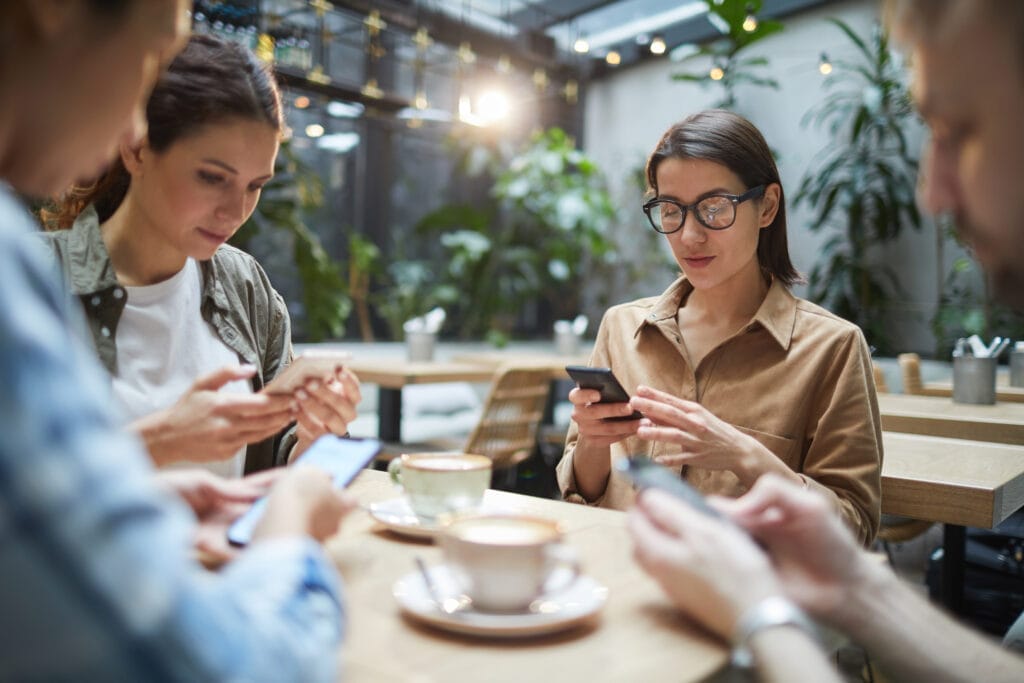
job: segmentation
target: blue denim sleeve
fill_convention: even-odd
[[[163,680],[314,681],[335,679],[343,624],[341,588],[335,570],[318,545],[309,539],[295,538],[258,543],[218,574],[207,572],[192,559],[191,542],[195,519],[182,503],[156,486],[142,444],[116,428],[106,379],[93,354],[69,328],[79,322],[79,314],[55,284],[52,271],[26,237],[32,226],[20,206],[0,187],[0,517],[0,680]]]

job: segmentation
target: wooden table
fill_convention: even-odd
[[[1024,403],[1024,387],[1016,387],[1008,385],[1008,377],[1003,374],[997,375],[996,399],[1000,402]],[[952,380],[946,380],[925,382],[920,393],[927,396],[952,397]]]
[[[949,398],[902,394],[878,394],[883,429],[890,432],[899,432],[1018,445],[1024,445],[1024,403],[998,403],[994,405],[979,405],[955,403]]]
[[[955,613],[962,613],[966,526],[993,528],[1024,505],[1024,446],[883,432],[884,456],[882,475],[882,512],[944,524],[944,548],[941,592],[943,603]]]
[[[508,365],[535,367],[548,367],[551,371],[553,380],[569,379],[564,369],[568,365],[587,365],[589,361],[589,355],[562,355],[554,353],[508,351],[494,350],[490,351],[472,352],[455,355],[452,360],[476,365],[487,366],[497,369],[503,366]]]
[[[343,648],[344,676],[346,683],[435,682],[485,680],[497,683],[552,680],[681,682],[702,680],[727,664],[727,647],[682,618],[659,588],[633,561],[623,513],[496,491],[488,491],[502,506],[562,520],[568,544],[579,553],[584,571],[609,588],[608,601],[596,624],[572,631],[522,641],[481,639],[456,635],[426,627],[402,616],[391,594],[392,583],[414,569],[413,558],[419,554],[429,566],[441,561],[440,551],[435,546],[403,539],[379,527],[366,512],[355,511],[327,547],[344,578],[349,623]],[[362,505],[397,496],[384,473],[365,470],[349,489]]]
[[[452,382],[488,382],[492,380],[495,370],[491,367],[458,362],[426,361],[409,361],[398,358],[355,358],[347,364],[362,382],[378,384],[378,413],[379,427],[378,436],[383,442],[401,443],[402,388],[407,385]]]

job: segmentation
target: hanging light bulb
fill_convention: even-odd
[[[655,36],[652,40],[649,48],[651,53],[656,55],[660,55],[665,53],[666,49],[666,44],[664,40],[661,36]]]
[[[303,95],[301,95],[295,98],[294,103],[295,108],[300,109],[305,109],[309,107],[310,103],[310,97]]]
[[[581,54],[585,54],[589,52],[590,46],[588,42],[585,37],[581,36],[575,40],[573,46],[573,50],[577,53]]]
[[[324,135],[325,131],[324,127],[321,124],[315,123],[306,126],[305,131],[306,135],[311,138],[318,138]]]
[[[819,72],[823,75],[828,75],[833,71],[833,67],[826,53],[822,51],[821,55],[818,68]]]
[[[754,32],[758,26],[758,22],[753,10],[753,6],[749,4],[746,7],[747,14],[742,24],[743,30],[749,33]]]
[[[621,57],[620,53],[614,50],[611,50],[606,54],[605,59],[606,63],[611,66],[618,66],[621,62]]]
[[[717,66],[710,69],[709,76],[713,81],[720,81],[724,76],[724,70]]]

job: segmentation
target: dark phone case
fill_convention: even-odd
[[[565,367],[566,373],[582,388],[599,390],[601,403],[619,403],[628,402],[630,397],[615,376],[610,368],[569,365]],[[604,421],[629,421],[642,418],[642,413],[635,411],[630,415],[604,418]]]

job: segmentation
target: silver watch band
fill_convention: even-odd
[[[753,663],[753,655],[749,647],[749,642],[753,635],[767,628],[782,626],[794,626],[804,631],[815,640],[821,640],[817,628],[801,609],[791,601],[780,596],[773,596],[763,600],[744,612],[737,623],[732,640],[732,651],[731,660],[733,665],[742,668],[750,668]]]

